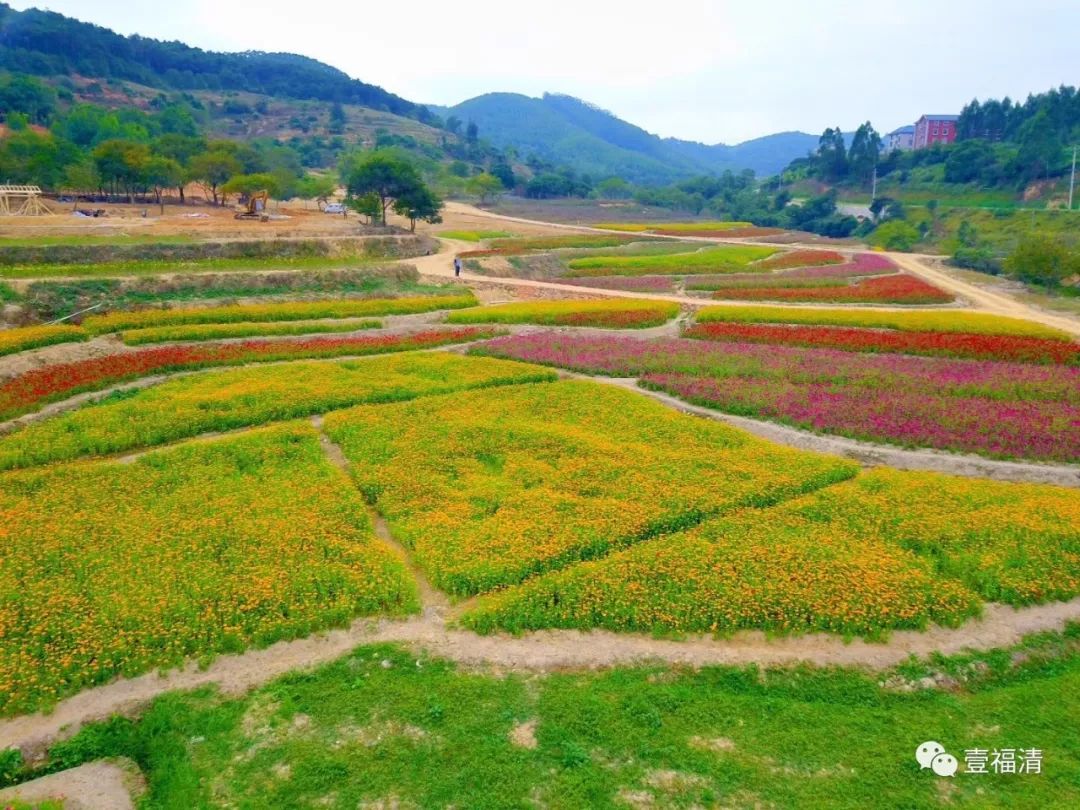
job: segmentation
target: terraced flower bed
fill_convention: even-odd
[[[769,258],[761,262],[761,267],[770,270],[782,270],[815,266],[836,265],[844,263],[844,256],[836,251],[813,249],[803,249],[786,252]]]
[[[348,332],[381,328],[383,323],[377,320],[355,319],[343,319],[324,321],[246,322],[219,324],[204,324],[158,327],[123,331],[120,337],[126,345],[143,345],[151,343],[189,341],[199,341],[258,336],[274,336]]]
[[[52,326],[38,326],[8,329],[0,329],[0,356],[6,355],[54,344],[86,340],[90,337],[85,330],[73,325],[54,325]]]
[[[670,393],[690,402],[741,415],[778,421],[807,429],[859,439],[1001,457],[1070,462],[1080,461],[1080,368],[1002,362],[921,357],[867,355],[828,349],[736,343],[717,345],[686,339],[637,340],[629,337],[547,334],[502,337],[476,348],[474,352],[599,374],[640,377],[644,386]]]
[[[723,245],[686,253],[638,256],[597,256],[577,258],[568,262],[567,278],[602,276],[674,275],[688,275],[735,272],[746,269],[753,263],[771,256],[778,251],[771,248],[737,245]]]
[[[526,323],[559,326],[583,326],[618,329],[633,328],[647,328],[661,325],[678,315],[679,305],[667,302],[643,300],[610,300],[564,300],[519,302],[467,309],[450,313],[447,320],[451,323],[496,323],[501,324]]]
[[[599,559],[535,578],[522,585],[482,599],[462,620],[480,631],[600,627],[618,631],[723,633],[747,627],[787,633],[819,630],[873,637],[895,628],[925,628],[930,622],[952,626],[979,612],[984,600],[1020,604],[1070,598],[1080,592],[1080,503],[1073,490],[1044,486],[1008,484],[881,468],[766,509],[751,509],[707,521],[695,530],[649,540]]]
[[[595,289],[621,290],[637,292],[646,292],[672,294],[677,291],[676,278],[669,276],[603,276],[592,278],[553,279],[553,282],[571,286]]]
[[[747,505],[762,506],[854,475],[853,463],[771,444],[718,423],[689,418],[634,394],[585,382],[558,382],[433,398],[408,404],[358,408],[327,415],[324,430],[342,447],[358,485],[386,517],[396,538],[404,543],[438,586],[460,596],[522,581],[529,576],[698,523],[702,518]]]
[[[462,357],[446,353],[420,353],[342,361],[302,361],[271,366],[220,370],[174,379],[146,389],[116,393],[101,402],[23,428],[0,438],[0,469],[20,468],[89,456],[130,451],[198,435],[285,420],[364,403],[397,402],[421,396],[481,387],[545,381],[555,378],[549,370],[498,360]]]
[[[87,318],[82,325],[93,334],[166,326],[247,322],[293,321],[322,319],[349,318],[410,314],[475,306],[477,302],[471,292],[454,295],[359,299],[202,307],[123,311]]]
[[[98,390],[121,382],[153,374],[218,366],[310,358],[352,356],[408,351],[487,338],[499,333],[486,328],[438,328],[412,334],[248,341],[226,344],[160,347],[67,363],[47,365],[27,372],[0,383],[0,419],[6,419],[35,410],[46,403],[86,391]]]
[[[1068,333],[1032,321],[984,313],[953,310],[910,312],[888,312],[853,309],[799,308],[760,305],[754,306],[734,306],[714,305],[697,310],[696,319],[699,323],[720,322],[808,324],[890,329],[919,332],[954,332],[974,334],[1039,337],[1067,341],[1073,340]]]
[[[0,475],[0,715],[31,711],[87,686],[216,653],[231,652],[344,624],[357,615],[405,613],[417,609],[416,589],[401,560],[375,539],[362,499],[345,477],[325,459],[313,428],[290,426],[152,453],[131,464],[103,463],[78,464]]]
[[[956,299],[953,295],[915,276],[901,273],[858,280],[849,284],[814,284],[796,283],[790,286],[731,287],[718,290],[713,297],[725,299],[769,300],[803,302],[928,304],[950,303]]]
[[[706,276],[687,279],[687,289],[709,291],[734,287],[813,286],[840,285],[853,278],[896,274],[900,268],[889,259],[878,254],[864,253],[855,255],[852,261],[841,264],[823,264],[808,266],[788,265],[791,269],[777,269],[770,277],[757,273],[735,273],[712,277]],[[758,266],[765,267],[799,253],[819,253],[819,251],[797,251],[791,254],[782,254],[762,262]],[[820,251],[820,253],[833,253],[830,251]]]
[[[712,322],[698,324],[684,331],[684,337],[723,342],[755,343],[832,348],[869,353],[897,353],[1038,363],[1080,365],[1080,343],[1033,337],[937,332],[910,332],[852,327],[725,323]]]

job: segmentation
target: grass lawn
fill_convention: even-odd
[[[539,676],[475,674],[389,646],[368,646],[316,671],[287,676],[241,699],[227,699],[210,690],[164,696],[138,721],[120,718],[92,727],[51,749],[52,768],[60,769],[105,756],[128,755],[144,769],[149,783],[147,806],[158,807],[500,808],[755,807],[797,808],[1065,808],[1080,805],[1080,742],[1075,721],[1080,668],[1075,627],[1068,634],[1033,638],[1020,649],[909,664],[887,674],[838,669],[709,667],[696,671],[657,666]],[[966,773],[965,749],[1040,749],[1043,761],[1041,774]],[[927,740],[937,740],[960,760],[960,772],[950,780],[920,769],[913,754]],[[905,692],[880,684],[912,683],[930,673],[946,676],[953,687]]]

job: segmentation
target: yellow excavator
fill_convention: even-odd
[[[245,219],[257,219],[263,222],[269,221],[269,216],[267,212],[269,198],[269,194],[267,190],[263,190],[249,194],[245,207],[235,213],[234,218],[238,220]]]

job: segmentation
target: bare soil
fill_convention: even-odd
[[[135,800],[147,790],[145,780],[135,763],[124,758],[114,760],[93,762],[43,777],[8,789],[0,790],[0,805],[7,801],[19,800],[30,803],[62,799],[65,810],[135,810]]]

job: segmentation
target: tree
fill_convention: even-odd
[[[369,193],[375,194],[379,198],[380,212],[380,220],[385,226],[387,211],[396,200],[416,191],[423,183],[415,167],[406,160],[392,153],[374,152],[354,165],[348,177],[347,192],[350,197],[361,197]]]
[[[518,182],[512,167],[508,161],[504,159],[497,162],[491,169],[491,173],[498,178],[506,189],[512,189],[516,187]]]
[[[350,207],[359,214],[368,218],[368,224],[374,224],[383,212],[380,199],[374,192],[369,192],[359,196],[349,196],[346,201],[347,206]]]
[[[482,173],[469,179],[466,184],[466,188],[469,194],[477,197],[481,205],[485,204],[496,197],[504,191],[503,183],[498,178],[491,174],[487,173]]]
[[[855,133],[847,156],[848,172],[856,181],[865,184],[870,182],[878,163],[882,142],[880,136],[868,121],[858,127]],[[840,140],[841,144],[843,139],[841,134]]]
[[[410,220],[410,230],[414,232],[417,219],[434,224],[442,221],[440,213],[443,206],[442,201],[426,186],[421,184],[396,199],[393,206],[396,213]]]
[[[1052,287],[1058,286],[1063,281],[1080,273],[1080,252],[1075,248],[1071,248],[1059,239],[1036,233],[1030,233],[1021,239],[1014,250],[1005,259],[1004,268],[1011,275],[1022,281],[1030,282]]]
[[[876,228],[871,237],[872,243],[889,250],[904,251],[910,251],[920,239],[920,233],[914,226],[904,220],[888,220]]]
[[[969,183],[978,180],[982,174],[993,167],[995,163],[995,158],[993,148],[987,141],[979,139],[972,139],[960,142],[954,148],[950,150],[944,164],[944,181],[951,183]]]
[[[479,129],[477,124],[473,121],[469,121],[466,130],[466,138],[468,142],[475,143],[478,139],[478,135]]]
[[[152,150],[155,154],[175,160],[182,167],[187,167],[194,156],[206,150],[206,142],[201,136],[190,136],[178,133],[166,133],[152,143]],[[178,180],[177,187],[181,205],[185,204],[185,183],[187,179],[187,172],[186,170]]]
[[[1027,178],[1047,177],[1052,169],[1062,160],[1063,145],[1045,110],[1025,122],[1020,129],[1018,138],[1020,147],[1016,159],[1017,165]]]
[[[459,135],[462,127],[462,123],[461,119],[454,115],[450,115],[446,120],[445,125],[445,129],[452,134]]]
[[[213,204],[217,205],[219,201],[218,192],[219,187],[233,176],[243,173],[243,166],[235,156],[226,151],[218,149],[195,155],[191,160],[189,166],[189,177],[202,186],[204,192],[212,196]]]
[[[153,189],[162,214],[164,214],[164,204],[163,193],[164,189],[182,186],[183,180],[183,168],[175,159],[159,156],[151,156],[145,166],[145,179],[148,186]]]
[[[101,187],[101,180],[95,162],[88,158],[70,165],[64,171],[63,187],[72,192],[73,200],[73,210],[77,208],[79,195],[93,193]]]
[[[126,192],[129,202],[133,202],[135,190],[145,183],[144,173],[150,157],[150,149],[145,145],[117,139],[104,142],[94,150],[93,155],[97,169],[102,179],[110,185],[114,195],[122,191]]]
[[[331,107],[330,112],[328,130],[331,134],[339,135],[345,132],[347,124],[347,118],[344,109],[340,103],[334,102]]]
[[[842,131],[838,128],[827,128],[819,139],[818,160],[824,179],[835,182],[843,179],[848,174],[848,161],[847,152]]]
[[[53,89],[39,80],[26,75],[16,74],[0,78],[0,111],[6,119],[13,113],[25,114],[34,123],[45,124],[56,109],[57,96]]]
[[[305,200],[316,200],[320,208],[336,192],[338,184],[336,178],[329,174],[306,174],[297,184],[297,196]]]
[[[602,199],[614,200],[619,199],[628,199],[632,197],[633,190],[629,183],[620,177],[610,177],[598,183],[595,190],[598,196]]]
[[[236,194],[242,197],[249,197],[253,194],[263,191],[268,192],[271,197],[277,198],[282,192],[275,176],[269,173],[257,173],[255,174],[241,174],[235,175],[221,185],[220,190],[223,200],[230,194]]]

